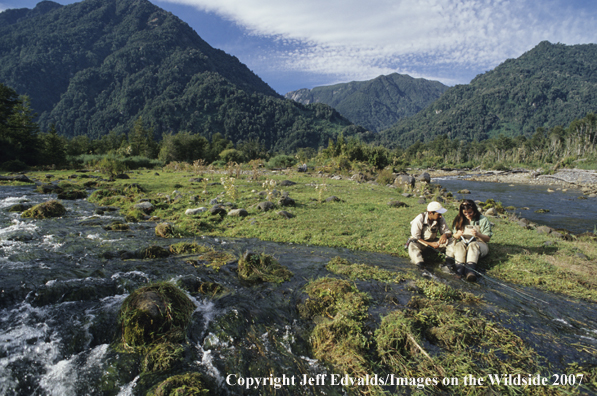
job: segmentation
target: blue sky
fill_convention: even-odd
[[[597,9],[592,1],[583,0],[278,0],[152,0],[153,4],[170,11],[189,24],[209,44],[237,57],[280,94],[298,89],[344,82],[366,80],[395,72],[442,82],[447,85],[466,84],[477,75],[492,69],[507,59],[518,57],[545,39],[553,43],[576,44],[597,43]],[[38,0],[0,0],[0,10],[11,8],[34,8]],[[56,0],[60,4],[70,4],[76,1]]]

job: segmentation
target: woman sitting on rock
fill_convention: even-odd
[[[485,216],[481,215],[475,203],[471,200],[466,200],[461,203],[458,214],[453,222],[453,234],[455,243],[452,247],[455,263],[455,270],[458,275],[465,276],[468,281],[476,282],[476,272],[478,259],[485,256],[489,253],[488,243],[493,235],[490,222]]]

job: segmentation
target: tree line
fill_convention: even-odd
[[[114,131],[95,139],[82,135],[69,138],[59,135],[52,124],[47,132],[41,132],[26,96],[20,96],[12,89],[0,84],[0,166],[5,170],[20,170],[28,166],[84,166],[107,155],[124,159],[143,159],[136,165],[143,166],[163,165],[175,161],[192,163],[200,159],[207,164],[212,163],[223,165],[231,162],[242,163],[257,159],[267,160],[277,155],[259,139],[247,139],[234,142],[216,132],[209,138],[187,131],[163,134],[160,141],[155,140],[153,129],[138,118],[128,133],[118,133]],[[511,137],[502,135],[481,141],[469,141],[449,138],[443,134],[426,143],[418,141],[405,149],[399,147],[393,149],[365,142],[353,131],[349,130],[349,136],[340,133],[336,139],[329,138],[327,147],[316,150],[310,147],[299,147],[276,160],[280,166],[292,165],[298,161],[331,165],[340,170],[360,169],[363,163],[376,170],[391,167],[396,171],[411,167],[440,168],[471,168],[479,166],[488,169],[507,169],[518,166],[552,167],[569,166],[573,165],[590,167],[597,165],[597,115],[590,113],[585,118],[574,120],[568,127],[540,128],[529,138],[523,136]]]

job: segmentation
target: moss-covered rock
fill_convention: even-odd
[[[58,192],[57,198],[60,199],[73,200],[87,198],[87,194],[84,190],[72,189],[67,189],[69,190],[64,190],[59,193]]]
[[[120,328],[122,332],[121,339],[122,344],[125,349],[136,348],[146,349],[151,346],[168,342],[173,343],[180,343],[186,338],[186,330],[195,306],[185,293],[171,283],[163,282],[140,288],[129,295],[123,303],[119,315]]]
[[[168,223],[161,223],[156,226],[155,231],[155,235],[159,237],[165,238],[169,238],[174,236],[174,229],[172,225]]]
[[[27,218],[44,219],[42,218],[58,217],[63,216],[66,212],[65,208],[59,201],[55,200],[51,200],[37,205],[25,211],[21,215],[22,217]]]
[[[255,254],[247,251],[239,261],[238,268],[238,273],[240,278],[246,281],[261,281],[279,283],[289,280],[294,275],[288,269],[282,266],[271,256],[264,254]]]
[[[209,393],[204,384],[202,377],[199,373],[186,373],[188,374],[179,375],[171,377],[161,383],[153,390],[148,393],[148,396],[192,396],[205,395]]]

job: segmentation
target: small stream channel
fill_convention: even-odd
[[[302,289],[310,279],[334,275],[325,270],[325,264],[337,255],[355,263],[366,263],[393,271],[415,272],[406,260],[386,255],[329,248],[264,242],[258,240],[205,238],[187,239],[240,256],[246,250],[271,254],[295,274],[291,280],[280,284],[246,284],[239,280],[233,262],[216,271],[207,267],[189,265],[186,255],[157,259],[122,259],[110,254],[119,251],[133,251],[152,245],[166,246],[184,240],[155,238],[153,223],[132,224],[129,232],[106,231],[101,227],[121,218],[117,212],[94,216],[95,206],[85,200],[64,201],[68,214],[58,219],[26,220],[5,209],[18,202],[40,203],[53,197],[33,192],[33,187],[1,187],[0,193],[0,395],[143,395],[154,385],[165,379],[165,374],[140,376],[142,362],[136,357],[115,351],[110,345],[118,335],[117,315],[123,300],[134,290],[153,281],[170,281],[192,286],[202,282],[216,282],[226,288],[227,292],[214,299],[195,292],[188,294],[196,306],[188,333],[188,344],[177,372],[198,371],[211,378],[218,394],[338,395],[345,394],[340,386],[322,385],[248,389],[226,384],[228,374],[243,376],[315,376],[331,372],[326,365],[314,359],[308,343],[309,325],[300,318],[296,306],[306,297]],[[483,297],[484,302],[475,309],[513,332],[529,344],[550,364],[542,375],[563,374],[570,363],[597,366],[597,307],[593,304],[486,279],[472,285],[436,271],[431,276],[454,287]],[[404,308],[414,293],[403,284],[386,284],[375,281],[356,281],[357,287],[371,296],[370,325],[373,330],[390,311]],[[392,390],[399,394],[411,394],[411,388]],[[586,394],[597,394],[587,387]]]

